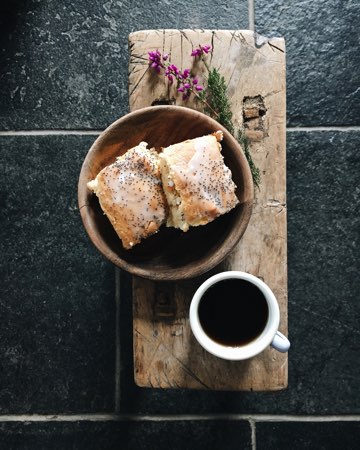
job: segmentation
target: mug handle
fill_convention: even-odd
[[[270,345],[275,349],[280,352],[284,353],[288,351],[290,347],[290,343],[289,341],[281,332],[277,331],[275,335],[271,344]]]

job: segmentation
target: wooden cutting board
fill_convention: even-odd
[[[268,39],[255,35],[252,31],[208,30],[151,30],[132,33],[129,37],[130,59],[129,70],[130,111],[156,104],[171,103],[202,110],[200,105],[188,100],[186,104],[172,87],[160,76],[149,69],[147,51],[158,49],[169,54],[173,63],[183,70],[192,66],[191,51],[199,45],[212,44],[213,52],[207,57],[210,66],[218,68],[226,79],[236,126],[243,126],[249,139],[251,154],[262,175],[260,189],[256,189],[252,218],[242,239],[230,256],[218,267],[213,270],[212,274],[225,270],[242,270],[262,278],[271,288],[279,301],[281,316],[280,330],[287,336],[287,241],[286,218],[285,67],[285,47],[283,38]],[[287,354],[281,354],[270,348],[251,360],[236,362],[229,362],[214,357],[201,348],[192,335],[188,319],[188,310],[192,295],[203,280],[211,274],[184,282],[161,283],[133,277],[133,290],[134,376],[136,384],[143,387],[270,391],[287,387]],[[202,64],[196,64],[193,68],[201,80],[205,75]]]

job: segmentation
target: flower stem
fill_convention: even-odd
[[[215,110],[204,97],[205,96],[201,96],[193,89],[192,88],[192,92],[197,99],[204,104],[207,109],[211,111],[212,115],[219,119],[220,117],[219,113],[216,111]]]

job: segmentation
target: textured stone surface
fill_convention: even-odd
[[[80,422],[22,423],[17,422],[0,424],[0,448],[15,450],[62,450],[66,449],[81,450],[148,450],[152,449],[161,450],[181,450],[185,448],[189,450],[216,450],[222,448],[228,450],[251,450],[251,432],[249,423],[245,421],[222,421],[210,420],[166,421],[159,421]]]
[[[284,423],[256,423],[256,446],[257,450],[286,450],[290,449],[295,450],[313,449],[320,450],[336,450],[340,449],[347,450],[354,450],[359,447],[360,426],[360,422],[329,422],[309,423],[299,422],[291,423],[288,422]]]
[[[359,177],[360,169],[360,156],[359,152],[360,132],[292,132],[287,135],[288,159],[287,171],[288,235],[289,335],[292,345],[289,354],[289,389],[276,393],[232,393],[189,391],[163,391],[137,388],[132,382],[132,354],[123,354],[124,361],[122,405],[125,410],[144,413],[202,413],[211,412],[317,414],[352,414],[359,413],[358,375],[360,371],[360,363],[358,359],[360,310],[358,295],[360,291],[359,270],[359,240],[360,218],[358,212],[360,205]],[[123,327],[129,333],[131,324]],[[130,315],[131,307],[130,301],[127,307]]]
[[[0,414],[57,414],[112,412],[115,408],[115,333],[114,268],[93,248],[82,227],[76,201],[76,185],[81,162],[94,136],[0,136]],[[120,389],[118,401],[121,412],[153,414],[241,413],[282,414],[359,414],[359,259],[359,154],[360,132],[338,133],[330,132],[288,133],[289,335],[293,344],[289,354],[289,389],[276,393],[244,393],[138,389],[133,383],[132,355],[131,276],[120,273]],[[173,2],[166,0],[136,2],[116,0],[63,2],[30,0],[3,0],[0,4],[0,130],[45,128],[70,129],[102,128],[127,111],[127,35],[134,30],[166,27],[247,28],[247,2]],[[287,82],[289,125],[359,125],[359,99],[358,2],[333,0],[287,2],[255,0],[258,32],[286,36],[288,73]],[[28,422],[0,422],[0,449],[103,449],[252,448],[249,422],[220,420],[162,421],[161,417],[154,421]],[[257,449],[356,449],[359,422],[301,423],[256,423]]]
[[[360,205],[359,177],[360,171],[360,156],[359,151],[360,133],[334,132],[317,132],[313,133],[293,133],[288,136],[288,161],[289,259],[289,275],[290,325],[294,331],[294,350],[298,356],[292,363],[292,380],[296,395],[292,404],[295,412],[300,409],[310,413],[360,413],[356,391],[357,375],[360,371],[360,362],[358,357],[360,308],[356,293],[360,291],[359,268],[359,243],[360,217],[357,213]]]
[[[279,35],[285,37],[287,57],[287,94],[288,124],[313,126],[326,125],[359,125],[360,109],[360,82],[359,69],[360,61],[358,24],[360,13],[360,3],[356,1],[328,0],[287,2],[283,0],[255,0],[256,28],[257,32],[266,35]]]
[[[0,360],[0,413],[109,411],[114,407],[114,391],[115,327],[114,269],[93,247],[83,230],[77,205],[77,180],[83,158],[94,137],[56,136],[1,136],[0,141],[0,314],[1,319]]]
[[[248,28],[247,5],[246,0],[222,2],[203,2],[198,4],[187,0],[174,1],[162,0],[137,2],[126,0],[60,2],[53,0],[45,2],[34,0],[3,0],[0,6],[0,85],[0,129],[66,128],[101,129],[128,111],[127,77],[128,65],[128,34],[133,31],[143,29],[180,28]]]

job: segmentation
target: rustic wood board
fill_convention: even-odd
[[[174,88],[168,85],[163,78],[149,70],[147,55],[148,50],[159,50],[170,54],[172,63],[183,69],[192,67],[191,50],[199,45],[212,44],[213,52],[208,57],[209,66],[219,68],[228,83],[228,92],[231,98],[235,124],[244,127],[249,138],[252,156],[262,175],[260,189],[256,189],[252,218],[242,239],[230,256],[210,274],[225,270],[243,270],[260,277],[271,287],[279,302],[281,314],[280,330],[287,335],[287,241],[286,218],[285,70],[285,44],[282,38],[267,39],[256,35],[251,31],[207,30],[153,30],[132,33],[129,37],[130,58],[129,77],[130,110],[134,110],[159,103],[171,103],[201,109],[197,103],[184,103]],[[191,297],[200,284],[209,274],[199,278],[178,283],[160,283],[134,277],[133,290],[134,375],[136,384],[143,387],[270,391],[287,387],[287,354],[281,354],[270,348],[251,360],[239,362],[230,362],[219,359],[205,352],[195,340],[189,327],[188,312]],[[202,78],[203,67],[200,63],[191,68]]]

